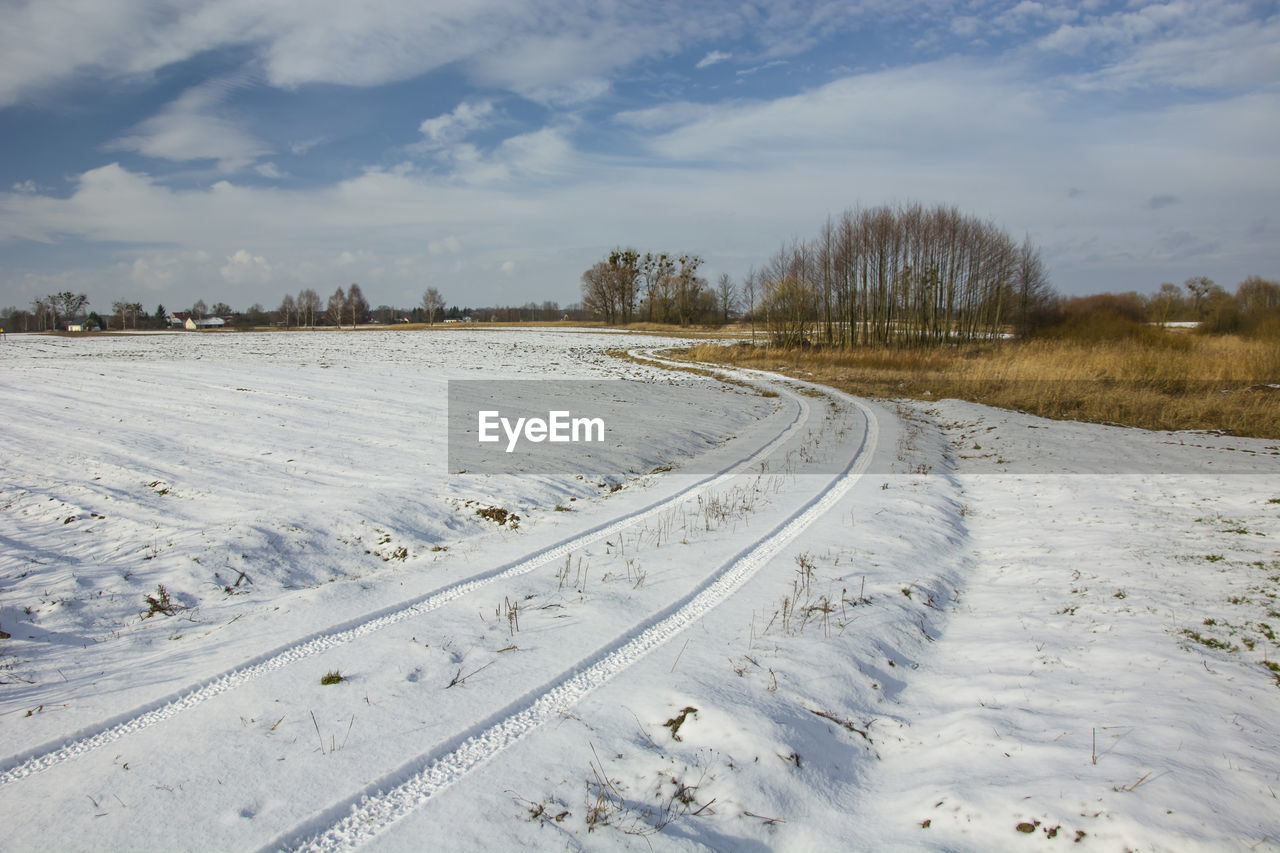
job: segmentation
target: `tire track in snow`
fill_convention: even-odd
[[[319,853],[348,850],[365,845],[441,791],[514,744],[543,723],[570,709],[589,693],[609,681],[720,604],[801,533],[831,509],[851,489],[869,465],[878,441],[877,417],[857,399],[842,394],[860,410],[866,423],[861,443],[848,465],[809,501],[760,538],[734,556],[696,590],[649,619],[645,624],[573,666],[567,674],[530,693],[425,755],[421,755],[365,787],[364,791],[327,809],[265,847],[263,851],[282,849]]]
[[[0,773],[0,787],[22,780],[164,721],[246,683],[294,663],[436,609],[479,588],[530,572],[662,512],[706,488],[715,488],[766,457],[807,423],[811,411],[809,402],[787,390],[797,408],[795,416],[778,434],[749,456],[707,476],[675,494],[570,537],[544,549],[419,598],[326,629],[287,646],[280,647],[204,681],[179,689],[160,699],[85,728],[65,738],[30,749],[6,760]]]

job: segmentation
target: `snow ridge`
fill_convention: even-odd
[[[876,415],[857,399],[841,394],[858,408],[866,421],[862,441],[847,466],[803,506],[761,538],[742,550],[693,592],[596,654],[572,667],[567,675],[524,697],[473,728],[437,751],[437,757],[419,756],[365,788],[366,793],[336,805],[262,849],[267,850],[287,849],[319,853],[352,849],[365,844],[476,767],[499,754],[546,721],[568,710],[594,689],[606,683],[716,607],[840,500],[853,486],[869,466],[878,441],[879,429]],[[316,829],[331,821],[328,829]]]
[[[717,487],[764,458],[806,424],[812,411],[808,401],[798,395],[786,394],[797,407],[793,419],[757,451],[704,478],[673,495],[626,514],[525,557],[404,604],[325,630],[311,637],[267,653],[246,664],[97,725],[86,728],[57,745],[47,744],[6,760],[9,767],[0,773],[0,787],[33,775],[169,719],[212,698],[286,666],[438,608],[481,587],[527,573],[663,512],[703,489]]]

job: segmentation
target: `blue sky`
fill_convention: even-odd
[[[1248,274],[1280,278],[1280,14],[1275,3],[866,0],[762,3],[493,0],[305,0],[184,0],[0,0],[0,305],[28,306],[33,297],[67,289],[86,292],[99,310],[122,298],[179,310],[199,299],[274,308],[284,294],[359,282],[372,304],[415,305],[429,285],[463,305],[578,301],[580,273],[614,245],[702,254],[707,276],[741,276],[791,238],[814,236],[826,217],[852,207],[909,201],[956,205],[1041,245],[1054,284],[1066,294],[1138,289],[1206,274],[1230,289]]]

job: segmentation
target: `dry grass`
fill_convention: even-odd
[[[862,396],[923,399],[953,397],[1053,418],[1116,424],[1162,430],[1196,429],[1280,439],[1280,389],[1265,387],[1280,382],[1280,346],[1264,341],[1158,332],[1135,339],[1104,341],[1056,340],[1008,341],[946,349],[782,350],[768,347],[697,345],[686,351],[692,359],[768,369],[822,382]]]

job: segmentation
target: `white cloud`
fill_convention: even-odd
[[[473,102],[467,101],[462,102],[451,112],[421,121],[418,129],[426,139],[427,144],[433,147],[441,147],[458,142],[472,132],[488,125],[491,121],[495,111],[492,102],[487,100]]]
[[[1077,75],[1072,82],[1084,89],[1142,89],[1172,86],[1206,90],[1273,85],[1280,80],[1280,17],[1254,17],[1242,4],[1176,0],[1098,15],[1084,15],[1037,40],[1042,51],[1088,57],[1096,67]]]
[[[709,108],[708,104],[683,101],[666,103],[653,107],[619,112],[612,117],[616,123],[647,132],[668,130],[678,126],[689,124],[705,116]],[[722,101],[714,106],[721,109],[731,106],[733,102]]]
[[[443,239],[428,240],[427,245],[428,252],[432,255],[446,254],[456,254],[462,251],[462,246],[460,240],[454,235],[449,235]]]
[[[1011,127],[1023,128],[1017,139],[1021,145],[1042,119],[1041,93],[1010,80],[1005,74],[955,62],[943,62],[843,78],[808,92],[769,101],[746,101],[705,107],[698,118],[654,139],[654,149],[663,156],[679,160],[710,160],[720,162],[750,162],[814,148],[843,151],[848,157],[862,151],[933,152],[940,160],[963,147],[965,139],[977,137],[998,148],[1009,145]]]
[[[241,248],[227,258],[227,263],[219,269],[219,273],[225,281],[233,285],[254,284],[269,284],[275,279],[275,272],[271,264],[262,256],[253,254]]]
[[[732,54],[730,53],[713,50],[707,54],[696,64],[695,68],[702,69],[721,62],[726,61],[732,58]]]
[[[269,162],[264,162],[254,166],[254,170],[261,176],[271,179],[283,179],[289,177],[286,173],[282,172],[275,163]]]
[[[148,75],[164,67],[216,49],[231,47],[251,51],[268,84],[286,90],[312,83],[370,86],[408,79],[445,66],[455,65],[479,81],[544,98],[582,98],[601,93],[610,73],[643,57],[667,55],[693,43],[744,31],[743,15],[733,4],[690,4],[668,0],[598,4],[577,0],[440,0],[425,5],[417,0],[276,0],[267,4],[245,0],[206,0],[198,5],[185,0],[15,0],[0,8],[0,107],[30,99],[88,74],[108,81]],[[789,16],[793,23],[803,23],[807,15],[800,10]]]
[[[1212,31],[1189,33],[1141,44],[1100,68],[1077,76],[1071,81],[1082,89],[1128,89],[1171,85],[1204,90],[1236,89],[1240,87],[1273,85],[1280,80],[1280,19],[1262,24],[1243,24]]]
[[[300,156],[305,154],[313,148],[328,141],[325,137],[317,137],[304,140],[290,142],[289,147],[290,151],[295,155]]]
[[[790,64],[785,60],[772,60],[762,64],[745,69],[737,70],[736,75],[741,78],[748,77],[762,71],[770,68]]]
[[[147,156],[179,162],[207,159],[217,160],[218,168],[225,172],[237,171],[249,165],[258,158],[270,153],[270,148],[244,130],[231,118],[219,114],[219,108],[227,94],[228,81],[216,80],[190,89],[155,115],[138,124],[130,133],[107,144],[107,150],[132,150]]]

